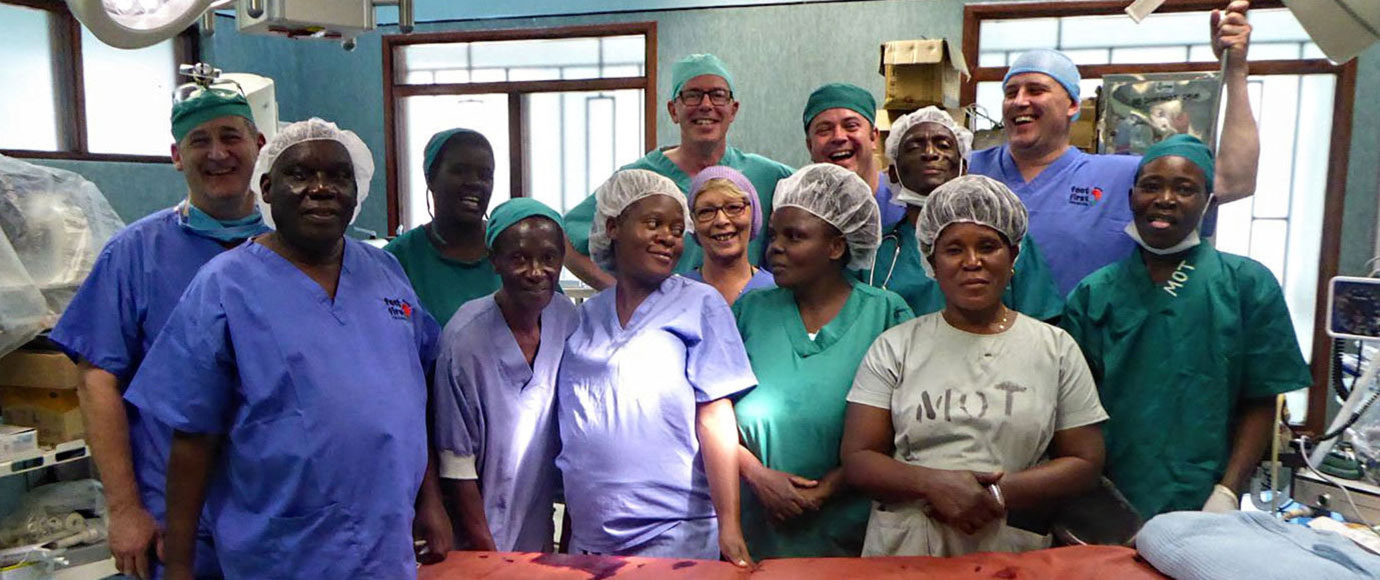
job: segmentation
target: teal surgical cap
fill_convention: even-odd
[[[488,140],[480,133],[470,129],[458,128],[439,131],[431,137],[424,148],[424,158],[423,162],[425,178],[430,179],[434,167],[446,145],[456,138],[467,139],[474,143],[480,144],[492,154],[492,147]]]
[[[1051,77],[1065,89],[1075,104],[1080,102],[1080,83],[1081,77],[1075,64],[1065,55],[1058,51],[1047,49],[1034,49],[1021,54],[1011,66],[1003,79],[1003,86],[1015,75],[1027,73],[1040,73]],[[1076,119],[1081,115],[1081,111],[1072,118]]]
[[[1151,162],[1162,157],[1173,156],[1183,157],[1199,167],[1204,172],[1207,193],[1212,193],[1215,175],[1214,168],[1214,157],[1212,151],[1200,140],[1190,135],[1178,134],[1169,137],[1153,145],[1146,150],[1141,159],[1137,169],[1137,178],[1142,168]]]
[[[870,92],[855,85],[844,83],[830,83],[817,88],[809,97],[803,115],[804,128],[808,132],[810,124],[817,115],[829,109],[842,108],[854,111],[863,116],[870,124],[875,126],[876,101]]]
[[[176,142],[181,142],[184,137],[202,123],[224,116],[239,116],[253,123],[252,109],[243,95],[234,92],[214,89],[205,91],[173,105],[171,115],[172,134]]]
[[[706,54],[692,54],[672,64],[672,97],[679,95],[684,84],[695,77],[706,75],[711,75],[721,77],[727,82],[730,93],[734,91],[734,81],[725,64],[716,55],[704,53]]]
[[[485,247],[492,250],[496,239],[504,230],[530,217],[543,217],[551,220],[564,231],[564,224],[560,214],[548,206],[533,198],[514,198],[499,205],[492,211],[486,225],[485,236]]]

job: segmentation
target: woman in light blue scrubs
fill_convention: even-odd
[[[617,284],[580,304],[580,325],[567,341],[558,381],[559,420],[562,448],[556,462],[563,474],[567,504],[572,523],[571,552],[599,554],[728,560],[742,567],[751,565],[739,521],[736,425],[731,400],[757,384],[726,302],[712,287],[672,274],[682,251],[688,211],[683,194],[671,180],[646,170],[622,170],[596,191],[596,212],[590,235],[591,255],[602,268],[615,274]]]

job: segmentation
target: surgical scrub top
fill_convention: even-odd
[[[90,364],[115,376],[123,389],[127,387],[187,286],[201,266],[227,250],[218,242],[195,234],[180,224],[177,208],[166,208],[137,221],[114,235],[102,250],[92,269],[49,336],[70,356],[87,360]],[[143,506],[160,522],[164,522],[166,470],[172,433],[170,428],[126,405],[133,471]],[[214,575],[218,571],[208,529],[204,520],[198,544],[197,573]]]
[[[789,176],[793,171],[790,167],[762,156],[744,153],[732,146],[728,146],[718,164],[740,171],[751,182],[758,193],[758,202],[762,207],[763,227],[768,223],[772,209],[772,203],[777,181]],[[588,239],[595,210],[595,198],[592,194],[564,216],[566,233],[575,249],[582,254],[589,255]],[[674,181],[683,193],[688,195],[692,179],[664,154],[664,150],[655,150],[634,162],[618,169],[640,169],[652,171]],[[687,226],[683,253],[675,271],[683,274],[698,268],[703,262],[703,250],[693,241],[693,235]],[[764,253],[765,236],[760,235],[749,243],[748,258],[755,266]]]
[[[1190,250],[1166,284],[1154,284],[1139,251],[1091,275],[1071,293],[1062,324],[1080,344],[1099,386],[1102,402],[1112,418],[1104,426],[1107,474],[1145,519],[1167,511],[1200,509],[1224,473],[1231,452],[1235,412],[1241,399],[1257,399],[1307,387],[1311,382],[1279,284],[1267,268],[1250,258],[1218,252],[1205,243]]]
[[[434,441],[441,458],[441,477],[451,479],[473,479],[477,476],[487,522],[497,550],[507,552],[548,552],[553,549],[553,511],[559,475],[554,463],[559,447],[555,406],[556,378],[566,340],[579,322],[574,304],[566,296],[556,293],[540,315],[541,341],[532,364],[528,363],[493,295],[471,301],[462,306],[444,329],[433,387]]]
[[[752,293],[735,303],[733,311],[759,385],[734,405],[743,444],[768,468],[816,480],[840,467],[839,449],[844,425],[845,399],[862,358],[875,339],[885,330],[913,317],[900,295],[853,281],[849,297],[837,315],[810,339],[791,290],[779,288]],[[849,490],[828,499],[820,511],[808,512],[781,525],[772,522],[770,514],[746,484],[741,495],[743,528],[750,552],[755,558],[808,557],[856,557],[860,555],[870,506],[865,496]]]
[[[921,315],[943,310],[946,305],[946,299],[936,281],[924,272],[914,226],[903,220],[883,236],[872,269],[856,271],[859,279],[874,286],[891,290],[901,295],[914,313]],[[1018,256],[1014,266],[1015,273],[1004,292],[1003,303],[1017,311],[1044,321],[1054,320],[1063,313],[1064,302],[1038,244],[1028,236],[1020,242]]]
[[[426,383],[440,329],[419,303],[393,256],[358,241],[346,239],[336,295],[333,299],[313,280],[270,248],[249,242],[212,260],[193,279],[126,394],[126,399],[147,414],[183,432],[225,435],[207,490],[206,503],[223,569],[227,578],[413,578],[416,572],[411,533],[416,497],[427,462]]]
[[[406,274],[423,306],[444,327],[460,306],[470,300],[491,294],[499,289],[501,282],[487,257],[473,262],[467,262],[443,256],[432,242],[423,226],[418,226],[402,234],[386,245],[384,249],[395,256]]]
[[[1065,331],[1019,313],[1008,329],[996,334],[973,334],[951,326],[938,311],[898,325],[882,333],[864,356],[847,397],[848,402],[889,410],[894,433],[892,458],[899,462],[935,469],[1014,473],[1033,467],[1044,459],[1056,432],[1102,422],[1108,416],[1099,403],[1093,379],[1075,341]],[[875,503],[870,516],[863,552],[865,556],[950,556],[985,551],[1022,551],[1048,547],[1050,538],[996,521],[970,535],[928,517],[924,500]]]
[[[774,276],[764,267],[755,267],[756,271],[738,295],[740,297],[754,290],[775,288]],[[696,269],[684,274],[687,279],[707,284],[704,280],[700,270]]]
[[[1025,181],[1010,152],[1007,144],[972,153],[969,173],[988,176],[1004,183],[1021,199],[1029,213],[1029,235],[1038,242],[1052,272],[1060,294],[1065,296],[1088,274],[1122,258],[1135,247],[1135,242],[1122,231],[1132,219],[1128,197],[1133,185],[1140,157],[1131,155],[1098,155],[1085,153],[1071,146],[1055,161],[1029,182]]]
[[[567,341],[558,381],[558,411],[562,448],[556,462],[563,474],[567,506],[573,522],[572,546],[595,553],[615,553],[642,545],[685,521],[715,518],[696,428],[696,406],[746,391],[757,384],[732,314],[723,298],[712,287],[672,274],[636,308],[625,327],[620,324],[615,302],[616,286],[600,292],[580,305],[580,325]]]

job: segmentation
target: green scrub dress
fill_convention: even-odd
[[[1280,286],[1268,268],[1249,258],[1221,253],[1204,243],[1191,250],[1166,284],[1154,285],[1138,249],[1129,257],[1092,273],[1071,292],[1062,324],[1080,345],[1098,385],[1102,403],[1110,417],[1104,427],[1107,474],[1146,519],[1168,511],[1199,510],[1223,475],[1231,452],[1234,413],[1240,400],[1264,398],[1310,386],[1311,377],[1300,350]]]
[[[470,263],[444,257],[428,237],[424,228],[419,226],[406,232],[392,241],[384,248],[398,259],[424,308],[432,315],[443,328],[460,306],[467,301],[493,293],[500,288],[501,282],[487,257]]]
[[[772,208],[772,201],[777,181],[789,176],[793,171],[790,167],[762,156],[745,153],[729,145],[719,164],[736,170],[745,175],[757,191],[762,210],[764,229],[768,222]],[[595,197],[590,195],[564,216],[565,230],[574,248],[582,254],[589,255],[588,239],[595,210]],[[674,181],[683,193],[688,195],[692,179],[664,154],[663,150],[655,150],[636,161],[619,169],[640,169],[652,171]],[[684,274],[694,270],[703,264],[703,250],[694,241],[688,226],[685,236],[684,251],[674,272]],[[753,265],[757,265],[764,252],[766,235],[760,235],[749,243],[748,258]]]
[[[736,301],[732,308],[759,386],[736,403],[735,410],[743,443],[766,467],[812,479],[819,479],[840,465],[839,452],[844,420],[845,400],[863,356],[882,331],[914,317],[902,298],[892,292],[857,283],[839,314],[810,340],[790,289],[778,288],[751,292]],[[818,512],[810,512],[777,526],[749,486],[744,485],[742,496],[742,523],[750,551],[755,558],[810,557],[857,557],[861,553],[871,502],[851,490],[830,498]]]
[[[924,272],[914,228],[909,222],[902,220],[884,235],[872,270],[857,271],[857,275],[863,282],[893,291],[901,295],[917,316],[943,310],[946,304],[945,298],[938,284]],[[1064,302],[1046,262],[1033,238],[1026,237],[1021,242],[1014,275],[1003,296],[1003,302],[1009,307],[1028,316],[1044,321],[1054,320],[1063,313]]]

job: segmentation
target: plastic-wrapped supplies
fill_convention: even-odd
[[[97,187],[76,173],[36,165],[0,155],[0,257],[0,357],[10,352],[53,325],[91,269],[106,241],[124,225]]]

